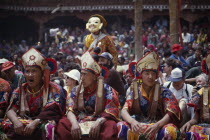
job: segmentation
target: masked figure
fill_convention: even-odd
[[[87,35],[86,39],[85,40],[85,51],[88,50],[91,54],[96,46],[101,48],[101,50],[100,54],[104,52],[109,52],[113,57],[113,62],[115,65],[116,67],[117,63],[117,59],[118,55],[115,47],[114,42],[110,36],[106,35],[103,31],[107,24],[107,23],[103,16],[96,14],[90,17],[87,24],[86,25],[86,29],[88,29],[89,30],[91,34]]]

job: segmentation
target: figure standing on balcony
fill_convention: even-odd
[[[87,50],[91,53],[92,53],[95,47],[100,47],[101,50],[99,55],[104,52],[109,52],[113,57],[113,62],[116,67],[117,63],[118,54],[115,47],[114,42],[111,37],[105,34],[104,31],[105,26],[106,28],[107,23],[104,17],[98,14],[96,14],[91,16],[90,17],[87,24],[86,25],[86,29],[90,31],[91,34],[87,35],[85,39],[85,51],[87,51]]]

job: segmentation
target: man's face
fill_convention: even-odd
[[[81,80],[84,87],[84,88],[89,87],[94,83],[98,80],[97,79],[96,76],[92,73],[88,71],[84,70],[82,70],[81,73]]]
[[[184,83],[184,79],[182,80],[181,80],[177,82],[173,82],[173,87],[177,90],[179,90],[183,88]]]
[[[133,77],[129,74],[131,73],[127,73],[126,76],[126,80],[129,85],[132,83]]]
[[[99,57],[99,59],[98,64],[102,66],[105,65],[110,65],[110,61],[103,57]]]
[[[25,75],[27,82],[29,86],[29,87],[34,88],[38,87],[40,84],[42,80],[42,76],[43,76],[41,68],[34,66],[27,66],[25,70]]]
[[[64,77],[64,71],[61,67],[59,70],[58,68],[58,77]]]
[[[196,79],[196,83],[197,87],[198,85],[202,85],[202,86],[206,84],[206,82],[203,78],[200,78]]]
[[[15,60],[19,57],[18,56],[16,53],[13,57],[14,61]]]
[[[13,65],[13,67],[4,71],[5,75],[6,74],[9,79],[7,80],[12,80],[15,75],[15,67]]]
[[[170,74],[170,73],[172,70],[171,66],[168,66],[165,62],[164,64],[163,71],[168,74]]]
[[[100,20],[98,17],[91,17],[88,21],[88,23],[86,25],[86,29],[87,29],[92,33],[98,32],[102,27],[103,26],[103,22],[102,24]]]
[[[195,52],[195,56],[198,57],[200,57],[201,53],[201,51],[200,50],[196,50]]]
[[[151,87],[155,85],[155,81],[157,77],[157,73],[151,70],[146,70],[142,72],[142,79],[143,85],[150,87]]]

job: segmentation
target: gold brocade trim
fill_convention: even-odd
[[[120,120],[117,116],[109,112],[108,113],[105,109],[105,112],[113,116],[118,120]]]
[[[87,48],[89,48],[91,44],[94,40],[94,39],[90,33],[89,36],[88,34],[85,40],[86,49]]]
[[[154,93],[155,87],[154,85],[153,87],[149,93],[149,94],[147,94],[143,87],[143,85],[140,85],[140,90],[142,94],[143,98],[144,97],[149,101],[151,101]],[[147,96],[149,95],[149,97]]]
[[[122,110],[128,110],[128,107],[123,107]]]
[[[176,114],[176,113],[171,110],[167,108],[166,110],[167,110],[172,113],[180,120],[180,112],[178,117]]]
[[[95,122],[96,121],[85,121],[87,122],[79,123],[79,127],[80,125],[82,135],[88,135],[91,129]]]
[[[72,112],[74,113],[73,109],[69,108],[68,109],[66,112],[66,116],[70,110]]]

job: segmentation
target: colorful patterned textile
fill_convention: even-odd
[[[139,107],[141,112],[137,112],[140,114],[136,114],[136,112],[132,112],[133,96],[133,91],[130,92],[127,98],[124,106],[123,109],[127,109],[131,116],[133,117],[142,124],[141,130],[140,131],[139,129],[139,134],[138,134],[133,133],[130,129],[130,127],[127,123],[123,122],[119,122],[117,126],[118,126],[118,136],[119,138],[132,140],[137,139],[140,137],[142,138],[145,136],[141,135],[138,135],[144,133],[148,127],[154,123],[155,123],[161,119],[167,114],[170,116],[170,123],[174,123],[172,124],[168,124],[163,127],[158,133],[158,134],[151,135],[151,139],[156,139],[161,140],[167,133],[173,140],[179,139],[180,135],[175,125],[179,125],[181,118],[180,110],[178,106],[178,103],[171,91],[166,88],[162,87],[160,87],[162,92],[160,94],[160,100],[159,98],[156,114],[156,116],[148,116],[154,92],[154,88],[152,89],[149,98],[141,85],[138,90],[139,94],[139,100],[140,98]]]
[[[64,100],[65,98],[63,97],[65,94],[62,88],[56,84],[51,82],[49,86],[48,99],[46,104],[43,108],[43,96],[42,98],[43,92],[43,87],[38,96],[33,96],[27,89],[27,83],[23,83],[23,88],[25,92],[27,103],[29,108],[29,112],[26,112],[26,117],[28,117],[28,120],[19,118],[20,121],[25,125],[27,125],[31,121],[35,119],[39,119],[43,122],[36,128],[36,130],[33,134],[33,135],[26,137],[15,134],[13,126],[11,122],[7,119],[2,122],[3,126],[2,126],[4,131],[7,135],[8,138],[14,139],[18,138],[23,139],[46,139],[46,136],[42,136],[47,132],[48,135],[48,133],[52,134],[55,132],[50,132],[47,128],[45,133],[45,129],[44,130],[46,124],[49,124],[48,121],[53,123],[54,125],[54,121],[58,122],[61,117],[62,117],[65,105],[66,105]],[[13,92],[11,100],[11,106],[16,108],[19,109],[20,107],[20,89],[18,88]],[[48,138],[53,139],[50,134]]]
[[[116,64],[117,64],[118,54],[115,47],[114,43],[110,36],[106,36],[100,40],[97,41],[96,46],[98,46],[102,49],[101,50],[100,54],[104,52],[109,52],[113,57],[113,63]],[[89,34],[89,36],[88,34],[85,40],[85,45],[87,51],[88,49],[93,41],[94,41],[94,39],[92,35],[93,34]],[[92,51],[91,49],[90,53]]]
[[[173,114],[173,116],[179,120],[180,120],[181,116],[180,113],[180,109],[179,109],[177,101],[174,96],[170,90],[164,87],[161,87],[162,91],[162,93],[160,93],[160,99],[158,105],[156,117],[156,121],[158,121],[160,119],[167,113]],[[142,117],[143,115],[143,118],[148,117],[147,115],[151,104],[151,100],[152,96],[154,93],[154,88],[149,98],[147,95],[147,94],[141,86],[138,91],[139,91],[140,103],[140,105],[139,106],[142,112],[140,113],[144,114],[140,116]],[[127,109],[129,111],[131,110],[133,102],[133,91],[131,91],[128,96],[127,98],[124,106],[123,109]],[[141,119],[138,121],[142,121]],[[135,113],[134,115],[136,115]]]
[[[32,94],[28,92],[27,88],[27,84],[26,82],[23,86],[25,91],[26,97],[26,99],[28,102],[30,114],[30,117],[34,117],[38,115],[41,111],[43,107],[43,88],[41,92],[38,96],[33,97],[33,95]],[[62,96],[65,94],[61,87],[56,84],[52,82],[50,84],[50,88],[48,96],[48,100],[44,108],[45,108],[55,103],[55,104],[59,105],[59,106],[63,113],[65,102],[61,97]],[[20,103],[19,99],[20,91],[18,87],[13,93],[12,97],[13,99],[12,106],[19,108]]]
[[[203,124],[197,124],[199,125],[195,125],[191,127],[189,132],[186,133],[186,139],[189,140],[193,139],[196,140],[208,140],[210,139],[210,125],[208,124],[209,126],[207,127],[203,127]]]
[[[77,89],[76,87],[72,89],[70,96],[71,99],[70,100],[68,109],[69,111],[73,111],[78,118],[77,118],[79,122],[90,121],[94,121],[99,117],[101,116],[96,117],[96,116],[92,118],[93,117],[89,117],[92,116],[95,110],[96,96],[96,91],[97,91],[95,86],[95,90],[94,90],[91,92],[87,89],[84,90],[84,105],[85,109],[84,112],[80,112],[74,109],[75,101],[77,100],[76,93],[76,89]],[[119,103],[117,95],[117,92],[108,85],[104,83],[105,104],[105,108],[104,112],[107,114],[109,114],[115,118],[116,119],[118,119],[119,109]]]
[[[72,111],[77,118],[78,123],[80,123],[90,121],[94,121],[101,117],[107,118],[106,119],[106,120],[101,126],[99,139],[102,140],[116,140],[117,138],[117,129],[116,122],[118,121],[119,113],[119,108],[118,93],[112,88],[108,85],[104,83],[104,96],[105,94],[104,103],[104,107],[105,107],[103,112],[96,116],[94,115],[96,104],[96,100],[97,84],[95,87],[92,91],[90,89],[86,88],[85,88],[83,93],[84,103],[84,110],[82,111],[78,111],[76,107],[76,100],[77,102],[78,98],[76,95],[77,87],[73,88],[70,95],[70,99],[69,104],[68,111]],[[70,121],[65,117],[64,117],[59,121],[57,129],[58,136],[58,140],[73,140],[72,136],[71,135],[71,127],[72,125]],[[87,136],[85,137],[83,134],[82,139],[89,139],[94,139]]]
[[[106,121],[101,125],[99,137],[97,140],[113,140],[117,140],[117,126],[115,121],[111,120],[108,120]],[[69,120],[65,117],[63,117],[59,122],[57,126],[57,130],[56,130],[58,134],[58,140],[74,140],[71,135],[71,129],[72,125]],[[82,140],[95,140],[97,139],[94,139],[88,135],[84,136],[82,136]]]
[[[153,123],[149,124],[145,123],[140,123],[141,126],[138,132],[138,133],[133,132],[130,128],[129,124],[125,122],[119,122],[118,124],[117,122],[118,131],[119,129],[118,138],[119,138],[127,140],[133,140],[146,139],[144,133],[146,131],[149,126],[153,125]],[[169,136],[172,140],[179,140],[180,138],[180,133],[178,129],[175,125],[172,124],[168,124],[164,126],[159,131],[157,134],[154,134],[149,136],[149,140],[162,140],[164,138]]]
[[[195,109],[195,111],[199,116],[200,123],[196,125],[194,125],[190,128],[189,132],[186,132],[186,139],[189,140],[193,139],[196,140],[209,140],[210,138],[210,121],[209,123],[207,119],[206,122],[203,117],[203,94],[204,88],[201,88],[198,92],[198,94],[193,95],[189,105],[193,106]],[[208,96],[209,98],[208,103],[210,109],[210,95],[208,91]]]
[[[1,77],[0,79],[0,109],[5,110],[6,110],[6,109],[8,105],[9,97],[11,93],[9,92],[11,92],[11,88],[9,83],[3,79]]]

